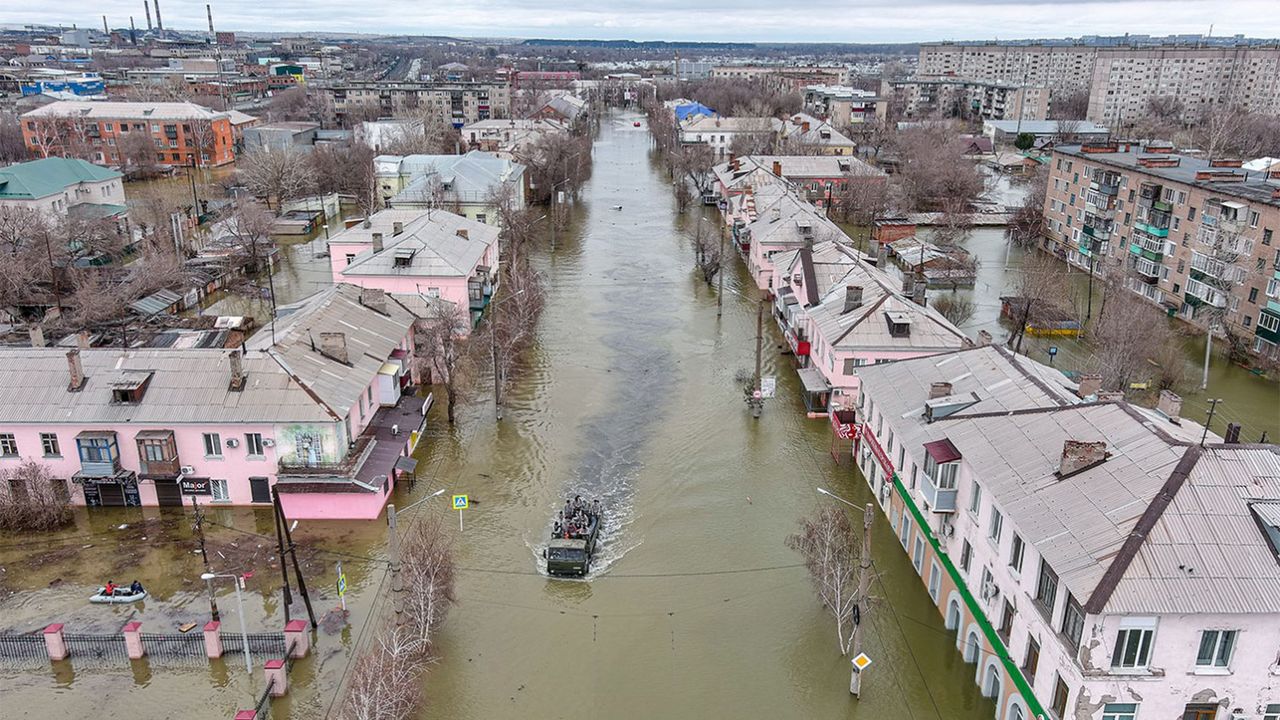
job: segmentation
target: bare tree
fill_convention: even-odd
[[[30,153],[23,138],[20,122],[16,115],[6,112],[0,112],[0,163],[8,164],[25,161],[30,158]]]
[[[0,471],[0,531],[45,532],[58,529],[70,523],[73,518],[66,481],[55,477],[47,466],[33,459],[25,459],[18,464]]]
[[[1153,367],[1151,363],[1172,341],[1172,333],[1167,321],[1158,310],[1133,292],[1124,290],[1108,300],[1107,312],[1100,314],[1091,325],[1088,334],[1092,351],[1088,363],[1090,370],[1101,375],[1104,389],[1126,391],[1131,383],[1150,378]]]
[[[721,248],[724,244],[716,232],[705,232],[701,216],[696,224],[695,233],[693,241],[695,253],[695,265],[705,282],[710,286],[722,268]]]
[[[352,142],[342,145],[315,148],[308,158],[315,184],[314,191],[320,194],[338,193],[353,196],[363,216],[368,217],[379,208],[379,199],[374,162],[374,151],[365,144]]]
[[[265,198],[269,209],[273,198],[276,202],[276,211],[286,201],[307,195],[316,184],[311,165],[302,151],[291,148],[273,150],[259,150],[243,155],[238,163],[238,172],[245,185],[257,196]]]
[[[527,166],[533,188],[530,200],[536,203],[549,202],[556,191],[563,191],[576,196],[582,186],[590,176],[592,169],[592,142],[591,137],[564,133],[549,133],[543,135],[532,145],[523,161]]]
[[[972,299],[953,294],[949,295],[935,296],[932,300],[932,306],[953,324],[957,326],[961,326],[969,322],[975,314],[976,307]]]
[[[949,208],[967,208],[986,189],[972,162],[964,158],[967,144],[950,125],[930,125],[909,130],[898,134],[894,145],[900,158],[899,171],[894,177],[894,204],[905,211],[943,211]]]
[[[36,154],[41,158],[47,158],[56,154],[62,142],[63,119],[55,116],[41,116],[25,120],[31,129],[30,137]]]
[[[864,249],[870,242],[875,220],[889,211],[889,188],[884,180],[874,177],[851,177],[839,185],[832,198],[835,215],[843,222],[853,224],[862,230],[862,239]]]
[[[147,132],[135,131],[126,134],[118,140],[117,148],[121,171],[128,179],[143,179],[156,175],[159,170],[157,150],[154,139]]]
[[[1011,300],[1014,325],[1006,344],[1017,353],[1021,352],[1022,344],[1028,323],[1034,320],[1037,312],[1064,312],[1062,299],[1066,296],[1066,274],[1061,264],[1052,256],[1041,251],[1029,250],[1024,257],[1015,286],[1015,295]]]
[[[1005,239],[1016,247],[1029,248],[1037,246],[1045,235],[1046,230],[1044,217],[1048,178],[1047,167],[1041,166],[1026,181],[1029,185],[1029,190],[1020,206],[1014,210],[1005,229]]]
[[[1077,89],[1053,94],[1050,103],[1049,118],[1057,120],[1083,120],[1087,117],[1089,105],[1089,89]]]
[[[808,570],[821,604],[835,618],[838,647],[841,655],[848,655],[852,644],[856,610],[861,599],[858,594],[859,551],[857,534],[845,511],[824,505],[815,516],[802,519],[800,532],[786,537],[787,546],[801,555]]]
[[[451,302],[437,301],[432,303],[428,316],[417,321],[416,343],[417,347],[416,357],[420,368],[420,375],[429,376],[432,384],[443,385],[448,403],[447,417],[450,424],[455,422],[457,408],[473,374],[474,360],[468,353],[468,344],[465,337],[472,327],[469,312]]]

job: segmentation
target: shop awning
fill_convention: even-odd
[[[414,472],[418,463],[417,460],[411,457],[401,456],[396,461],[393,468],[398,472]]]
[[[813,367],[802,368],[797,371],[805,391],[811,393],[820,393],[829,392],[831,388],[826,379],[818,369]]]

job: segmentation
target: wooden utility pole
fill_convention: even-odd
[[[1203,430],[1200,446],[1203,447],[1205,443],[1217,406],[1223,399],[1209,399],[1208,401],[1210,405],[1208,412],[1208,417]]]
[[[874,505],[868,502],[864,510],[864,526],[859,561],[859,579],[857,604],[855,605],[852,650],[853,657],[857,658],[862,652],[862,623],[865,618],[865,609],[869,607],[867,600],[871,579],[871,530],[874,517]],[[860,697],[861,674],[865,671],[859,669],[854,664],[851,675],[850,692],[856,697]]]
[[[299,591],[303,598],[311,625],[314,630],[318,625],[296,554],[296,547],[291,538],[291,532],[279,501],[277,488],[273,486],[273,496],[278,514],[278,520],[284,532],[287,552],[290,554],[295,574],[299,587]]]
[[[193,530],[197,533],[205,574],[212,573],[208,559],[203,528],[203,513],[198,504],[197,498],[193,496],[192,501],[194,516]],[[211,619],[216,622],[220,620],[220,615],[210,581],[206,581],[209,597],[211,613]]]
[[[277,538],[278,554],[282,576],[282,589],[284,613],[286,624],[291,620],[290,609],[292,602],[292,596],[286,560],[281,518],[282,514],[280,508],[278,494],[273,488],[272,498],[273,502],[273,515]]]
[[[388,535],[388,551],[391,580],[392,604],[396,626],[404,623],[403,587],[400,573],[401,569],[400,549],[397,528],[397,520],[395,504],[388,504],[387,509]]]

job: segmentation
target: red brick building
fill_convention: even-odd
[[[228,114],[190,103],[59,101],[26,113],[21,117],[24,142],[37,157],[62,156],[77,157],[105,165],[122,164],[122,142],[132,133],[143,133],[151,137],[156,147],[156,162],[168,165],[214,167],[234,161],[234,137],[231,119]]]

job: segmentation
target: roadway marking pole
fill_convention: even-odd
[[[865,619],[864,607],[870,609],[867,600],[871,579],[871,530],[874,518],[874,505],[868,502],[864,510],[864,524],[859,566],[858,602],[855,608],[855,623],[853,631],[853,644],[852,651],[856,659],[862,652],[862,623]],[[860,690],[862,669],[856,663],[851,676],[850,693],[860,698]]]

